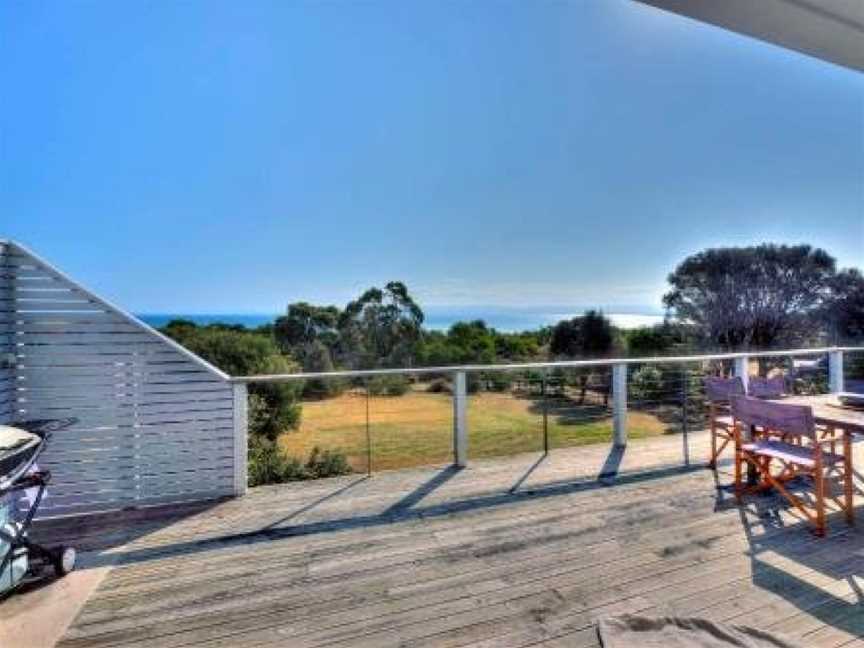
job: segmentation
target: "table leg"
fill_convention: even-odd
[[[854,505],[852,455],[852,451],[851,434],[843,429],[844,484],[844,505],[846,521],[850,524],[854,524]]]

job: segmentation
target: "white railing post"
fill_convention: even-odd
[[[844,369],[843,365],[844,355],[843,351],[833,350],[828,355],[829,389],[831,393],[839,393],[844,391]]]
[[[619,447],[626,446],[627,442],[627,365],[623,363],[613,365],[612,370],[613,421],[613,441],[614,445]]]
[[[234,383],[233,388],[234,438],[234,494],[239,497],[246,493],[248,482],[248,402],[247,385],[243,383]]]
[[[749,356],[745,355],[741,355],[734,359],[734,368],[733,372],[735,376],[740,377],[743,383],[745,393],[748,393],[749,371]]]
[[[453,432],[454,462],[457,467],[464,468],[467,464],[467,385],[466,374],[463,370],[454,373],[453,388],[454,423]]]

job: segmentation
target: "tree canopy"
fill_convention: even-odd
[[[343,355],[352,359],[355,366],[366,368],[384,365],[412,364],[415,343],[421,338],[424,315],[422,310],[409,293],[403,282],[393,281],[386,284],[383,289],[371,288],[366,291],[356,300],[349,302],[339,316],[340,345]]]
[[[338,332],[337,325],[339,320],[340,312],[336,306],[316,306],[303,301],[288,305],[286,315],[277,318],[274,324],[273,333],[281,348],[286,351],[292,348],[305,346],[317,341],[332,347],[338,339]]]
[[[555,356],[576,357],[596,357],[608,354],[612,350],[614,341],[614,331],[610,320],[599,311],[589,310],[583,316],[561,321],[553,328],[550,343],[550,353]]]
[[[836,262],[826,251],[806,245],[785,245],[763,244],[757,246],[708,249],[686,258],[667,278],[672,289],[663,296],[664,304],[682,321],[692,324],[705,342],[730,349],[753,348],[768,348],[779,343],[793,344],[802,342],[818,333],[820,316],[833,300],[832,286],[836,279]]]
[[[826,308],[824,314],[830,337],[838,344],[864,338],[864,276],[858,269],[848,269],[838,273],[831,285],[832,298]]]

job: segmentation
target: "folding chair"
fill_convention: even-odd
[[[748,395],[756,398],[765,399],[780,399],[788,394],[787,387],[787,380],[781,375],[768,378],[764,378],[756,376],[749,377],[747,388]],[[832,453],[836,453],[837,449],[838,438],[837,431],[832,428],[817,425],[817,430],[821,438],[830,442],[830,449]]]
[[[708,465],[711,469],[716,468],[717,459],[729,443],[734,440],[734,423],[730,411],[730,399],[732,395],[743,395],[745,390],[741,377],[725,378],[709,376],[704,379],[705,390],[708,403],[708,410],[711,438],[711,455]],[[718,439],[722,440],[718,448]]]
[[[843,510],[849,523],[853,523],[852,476],[851,457],[846,453],[840,455],[823,448],[824,441],[819,439],[811,407],[767,401],[745,396],[736,395],[731,398],[731,413],[736,422],[735,439],[736,451],[735,474],[735,493],[739,503],[746,491],[774,488],[796,508],[813,524],[817,535],[824,536],[826,531],[826,499],[831,499]],[[797,477],[812,478],[814,492],[812,502],[798,497],[787,488],[787,482]],[[742,470],[745,461],[756,469],[758,480],[754,487],[744,488]],[[843,500],[832,495],[828,480],[833,476],[843,481]],[[767,432],[765,436],[751,438],[755,428]]]
[[[785,378],[781,375],[768,378],[764,378],[757,376],[752,376],[748,378],[747,393],[750,396],[762,399],[774,399],[783,397],[787,393]]]

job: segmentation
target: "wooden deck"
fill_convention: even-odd
[[[443,466],[253,489],[245,498],[207,506],[104,517],[82,524],[53,525],[50,533],[75,534],[89,568],[111,566],[110,572],[85,605],[60,644],[63,648],[111,646],[292,646],[597,646],[595,619],[624,612],[702,616],[788,633],[806,646],[864,646],[864,534],[831,515],[828,539],[816,539],[796,516],[771,497],[757,498],[740,510],[727,492],[717,490],[713,473],[703,468],[682,469],[680,436],[632,443],[623,456],[602,446],[557,450],[543,460],[534,455],[475,462],[462,472]],[[705,435],[692,436],[693,458],[705,458]],[[719,480],[728,483],[729,473],[721,468]]]

